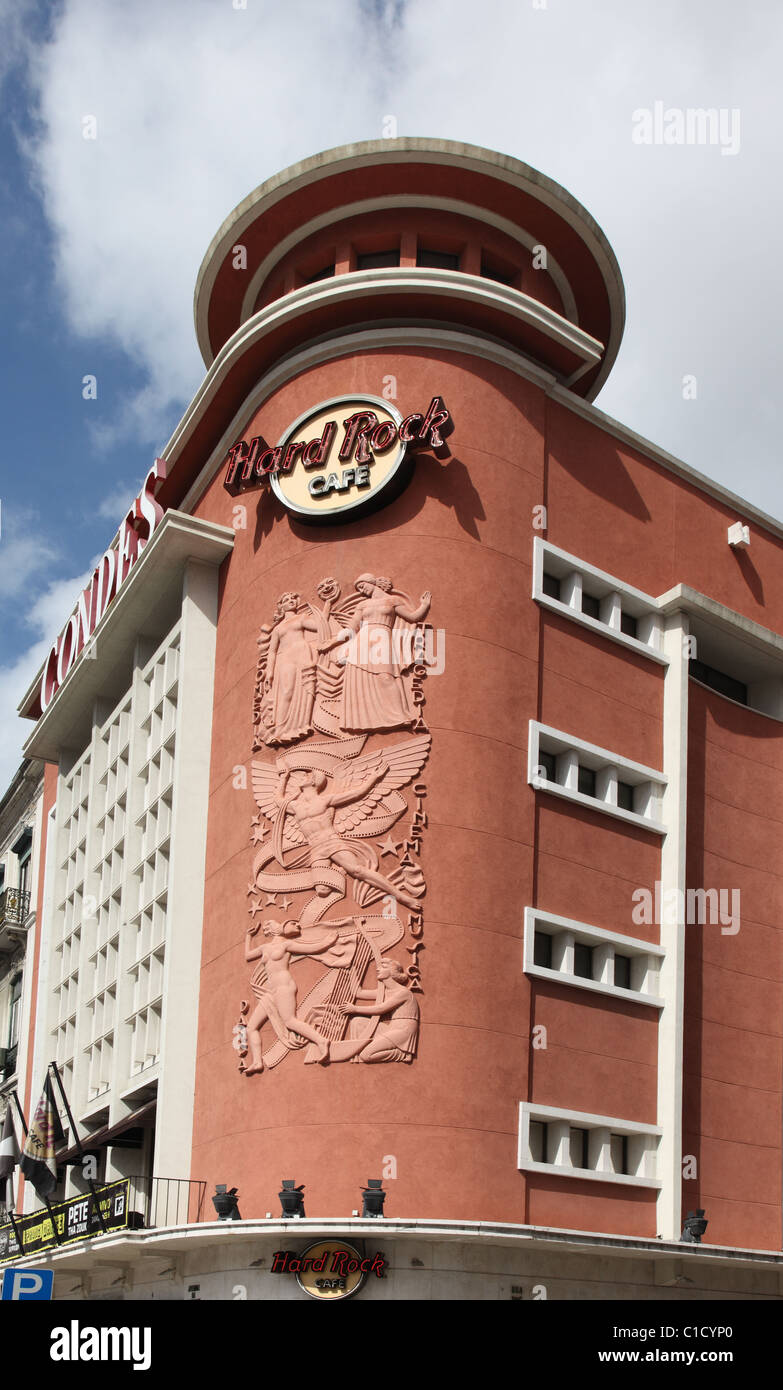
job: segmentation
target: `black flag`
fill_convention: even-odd
[[[20,1165],[22,1173],[33,1185],[39,1197],[45,1202],[57,1185],[56,1148],[63,1142],[64,1136],[54,1098],[51,1079],[47,1073],[45,1085],[29,1129],[22,1152]]]
[[[12,1178],[14,1168],[19,1164],[20,1155],[13,1122],[11,1101],[9,1097],[0,1142],[0,1205],[13,1210],[14,1204]]]

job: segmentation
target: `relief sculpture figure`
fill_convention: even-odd
[[[362,573],[355,582],[355,588],[361,596],[345,625],[355,634],[346,642],[345,633],[325,644],[319,644],[319,651],[326,652],[342,646],[336,658],[344,664],[340,726],[345,732],[379,731],[407,726],[416,723],[417,714],[411,702],[402,674],[404,666],[412,664],[412,655],[404,651],[398,638],[403,630],[396,623],[415,625],[426,617],[430,609],[431,593],[423,593],[418,608],[411,608],[403,595],[394,590],[391,579]]]
[[[384,957],[377,969],[378,991],[358,990],[355,998],[371,1001],[365,1004],[344,1003],[339,1006],[344,1015],[377,1018],[378,1023],[369,1040],[365,1036],[335,1045],[335,1060],[344,1060],[350,1057],[363,1062],[412,1061],[416,1051],[420,1014],[418,1002],[406,983],[407,977],[405,970],[396,960]]]
[[[261,721],[264,743],[281,744],[294,742],[312,730],[312,715],[316,689],[316,666],[315,635],[322,631],[317,617],[308,609],[300,612],[301,600],[298,594],[290,592],[281,595],[268,639],[261,708]]]
[[[327,774],[317,769],[305,774],[293,794],[287,792],[290,769],[284,765],[275,799],[281,809],[276,824],[276,833],[281,840],[286,816],[291,815],[303,839],[309,847],[309,865],[314,869],[334,864],[343,869],[355,879],[372,886],[414,911],[418,911],[418,901],[366,863],[361,857],[357,846],[342,838],[335,829],[335,811],[339,808],[362,802],[377,784],[383,783],[389,773],[389,764],[381,758],[361,783],[343,789],[329,790]],[[278,856],[282,862],[282,847]]]
[[[289,1043],[291,1032],[314,1043],[317,1048],[316,1061],[325,1062],[329,1056],[329,1041],[312,1026],[296,1016],[297,986],[289,968],[292,956],[315,955],[337,942],[338,934],[335,930],[326,936],[321,934],[317,942],[306,943],[296,939],[301,935],[298,921],[266,920],[261,927],[268,941],[253,950],[251,943],[259,928],[259,923],[250,927],[246,935],[245,958],[248,963],[261,958],[265,971],[265,980],[258,994],[258,1003],[247,1021],[247,1035],[252,1061],[246,1069],[246,1075],[262,1072],[264,1068],[262,1053],[261,1030],[264,1023],[269,1021],[282,1042]]]

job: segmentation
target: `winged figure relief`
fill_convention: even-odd
[[[275,764],[252,762],[253,793],[260,811],[271,823],[273,831],[271,847],[257,855],[254,877],[259,887],[265,887],[266,866],[273,857],[287,872],[296,874],[289,887],[318,887],[319,871],[336,867],[355,880],[355,896],[361,906],[386,894],[416,912],[425,887],[420,874],[396,870],[393,879],[379,872],[377,851],[362,841],[387,832],[405,811],[408,804],[399,790],[419,776],[430,751],[431,737],[426,733],[403,741],[390,748],[363,754],[364,735],[340,742],[338,755],[334,744],[311,744],[298,751],[282,755]],[[305,851],[292,860],[290,852]]]

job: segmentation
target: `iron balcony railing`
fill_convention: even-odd
[[[128,1224],[147,1229],[158,1227],[193,1224],[204,1220],[204,1206],[207,1181],[166,1178],[151,1176],[132,1176],[130,1180],[129,1209],[136,1217]]]
[[[0,929],[6,926],[12,926],[23,927],[29,913],[30,895],[29,891],[9,887],[0,892]]]
[[[28,1214],[13,1213],[0,1204],[0,1264],[19,1255],[62,1249],[83,1238],[99,1239],[103,1234],[119,1235],[126,1230],[133,1231],[195,1224],[206,1219],[204,1212],[206,1181],[136,1176],[117,1180],[107,1184],[93,1183],[89,1192],[83,1192],[66,1200],[50,1202],[47,1207]]]

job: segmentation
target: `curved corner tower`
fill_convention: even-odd
[[[614,255],[593,219],[562,188],[513,159],[449,142],[403,139],[348,146],[308,160],[261,185],[225,221],[203,261],[195,296],[196,332],[209,373],[192,433],[203,469],[206,427],[215,463],[192,479],[189,504],[197,516],[237,528],[221,591],[218,628],[193,1170],[228,1175],[241,1191],[243,1215],[263,1214],[284,1173],[306,1183],[308,1213],[335,1217],[351,1211],[365,1177],[389,1172],[387,1211],[401,1216],[519,1222],[531,1219],[529,1184],[518,1168],[518,1107],[530,1089],[531,987],[521,968],[524,912],[534,890],[535,795],[527,784],[528,719],[538,703],[538,610],[531,601],[533,537],[544,534],[547,393],[559,383],[589,400],[601,386],[617,351],[623,324],[623,288]],[[187,444],[168,485],[188,470]]]

